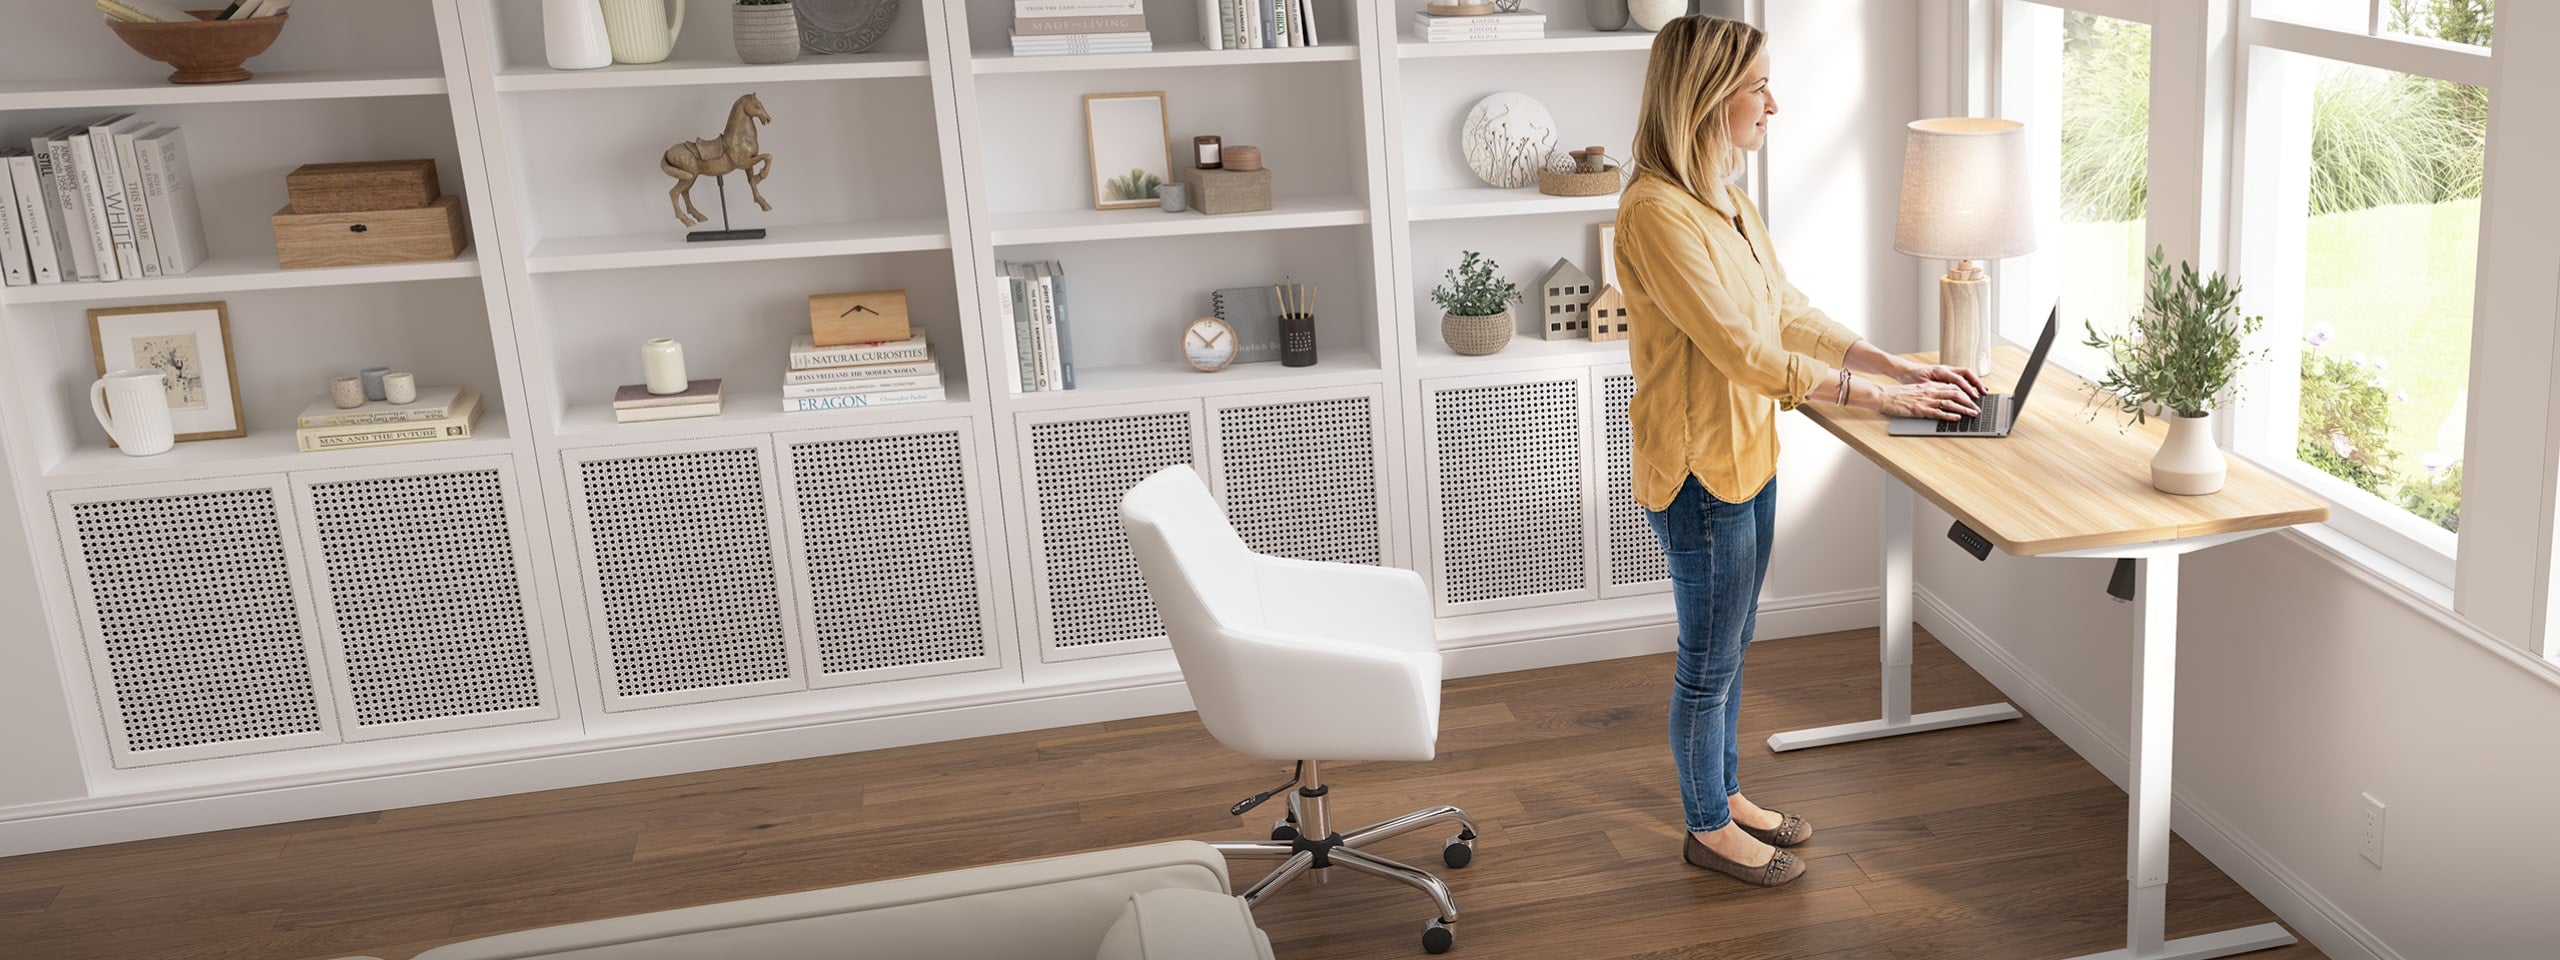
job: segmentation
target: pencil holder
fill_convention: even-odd
[[[1289,314],[1278,319],[1281,335],[1281,358],[1284,367],[1304,367],[1316,364],[1317,358],[1314,315],[1309,314]]]

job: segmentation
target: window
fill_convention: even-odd
[[[2494,0],[2259,0],[2254,15],[2333,30],[2459,46],[2488,47],[2491,42]]]
[[[2001,263],[2000,330],[2008,340],[2033,344],[2051,306],[2059,302],[2061,319],[2051,360],[2092,379],[2106,366],[2103,352],[2082,345],[2090,328],[2118,331],[2142,305],[2150,123],[2151,31],[2146,24],[2018,0],[2011,0],[2003,14],[2002,116],[2025,122],[2033,168],[2054,173],[2033,183],[2042,236],[2037,253]]]

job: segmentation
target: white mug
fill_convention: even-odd
[[[660,62],[670,54],[683,25],[685,0],[675,0],[671,17],[661,0],[600,0],[614,61],[628,64],[643,64]]]
[[[134,456],[151,456],[171,450],[175,441],[173,422],[167,399],[164,372],[150,369],[124,369],[111,372],[93,383],[91,390],[93,414],[122,452]]]

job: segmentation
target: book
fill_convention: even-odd
[[[1233,363],[1276,361],[1281,359],[1278,307],[1271,286],[1217,289],[1212,294],[1212,314],[1228,324],[1236,336],[1237,352]]]
[[[918,361],[896,362],[786,371],[783,382],[786,386],[854,381],[897,379],[931,375],[938,376],[938,366],[928,350],[928,358]]]
[[[1501,40],[1539,39],[1545,36],[1544,28],[1539,26],[1521,26],[1517,27],[1462,28],[1458,29],[1439,28],[1427,29],[1416,28],[1410,32],[1413,37],[1426,43]]]
[[[929,356],[926,338],[919,336],[902,341],[839,345],[822,348],[815,346],[811,334],[796,334],[789,350],[789,369],[796,370],[922,360]]]
[[[13,148],[6,153],[15,201],[15,215],[28,256],[31,282],[39,284],[61,283],[60,252],[55,246],[53,223],[56,211],[45,189],[38,156],[29,148]]]
[[[67,137],[69,159],[75,171],[75,186],[80,194],[94,272],[82,278],[113,282],[120,277],[117,252],[109,226],[99,167],[89,134],[82,128]]]
[[[66,280],[100,280],[99,267],[89,233],[89,217],[86,191],[82,189],[73,156],[72,134],[75,128],[66,124],[34,139],[34,143],[49,157],[54,174],[54,194],[64,228],[57,239],[58,247],[68,251],[70,268]]]
[[[1027,287],[1031,294],[1035,321],[1033,330],[1036,360],[1035,375],[1040,390],[1044,392],[1060,389],[1054,334],[1055,326],[1055,310],[1054,291],[1037,264],[1028,264],[1024,266]]]
[[[613,411],[617,423],[643,422],[716,416],[723,412],[721,398],[714,397],[707,401],[651,407],[620,409]]]
[[[719,378],[688,380],[687,389],[679,393],[662,395],[649,393],[645,384],[627,384],[618,386],[611,405],[618,411],[703,403],[715,403],[720,400],[723,381]]]
[[[1448,16],[1431,14],[1426,11],[1415,11],[1410,17],[1414,23],[1429,25],[1514,25],[1529,24],[1544,25],[1548,16],[1542,12],[1525,9],[1510,13],[1498,13],[1469,16]]]
[[[942,382],[938,374],[874,381],[842,381],[814,384],[785,384],[781,394],[787,398],[902,393],[941,388]]]
[[[134,279],[142,276],[133,221],[115,143],[115,136],[145,123],[131,114],[122,114],[95,122],[87,129],[88,145],[94,156],[94,184],[99,193],[111,251],[117,265],[118,279]]]
[[[5,169],[0,169],[0,285],[19,286],[31,285],[33,281],[14,180]],[[0,153],[0,158],[11,159],[6,153]]]
[[[945,398],[945,390],[939,386],[925,390],[891,393],[853,394],[837,396],[781,398],[782,411],[788,413],[928,402],[942,402]]]
[[[1014,0],[1013,16],[1018,19],[1050,17],[1130,16],[1142,16],[1144,12],[1143,0]]]
[[[136,151],[145,171],[145,200],[150,209],[162,276],[184,275],[205,259],[207,251],[182,129],[172,126],[158,128],[136,139]]]
[[[1028,264],[1008,263],[1006,269],[1023,290],[1023,314],[1027,319],[1022,331],[1027,360],[1025,392],[1044,392],[1051,389],[1048,373],[1046,338],[1043,331],[1047,323],[1047,308],[1042,286]]]
[[[118,128],[113,135],[113,142],[133,235],[140,277],[161,276],[160,256],[155,240],[135,145],[136,136],[161,128],[137,120],[133,130]]]
[[[433,420],[386,424],[369,424],[341,427],[301,428],[296,431],[298,448],[305,452],[326,450],[469,439],[480,415],[479,394],[466,392],[460,395],[448,416]]]
[[[419,387],[415,400],[405,404],[370,402],[356,408],[339,408],[327,395],[316,399],[297,416],[297,429],[321,429],[433,421],[448,418],[460,398],[461,389],[453,386]]]
[[[1012,380],[1008,385],[1008,393],[1018,396],[1021,391],[1018,318],[1014,304],[1011,279],[999,270],[994,274],[1001,287],[996,293],[997,307],[1003,329],[1012,335],[1001,342],[1000,366]],[[790,383],[786,377],[786,386]]]
[[[1013,22],[1012,35],[1018,37],[1069,35],[1144,33],[1147,29],[1144,16],[1096,16],[1092,17],[1062,17],[1018,18]]]
[[[1071,35],[1028,38],[1016,36],[1009,39],[1015,55],[1045,55],[1147,52],[1152,50],[1151,36],[1145,33]]]
[[[1065,281],[1063,265],[1057,260],[1044,261],[1046,273],[1052,288],[1056,318],[1054,337],[1057,343],[1058,375],[1061,388],[1071,390],[1077,387],[1069,299],[1064,291]]]
[[[49,135],[40,135],[31,139],[31,155],[38,177],[43,218],[48,230],[46,241],[53,253],[55,261],[54,274],[58,281],[77,280],[76,260],[68,239],[67,226],[64,221],[62,182],[54,165]]]

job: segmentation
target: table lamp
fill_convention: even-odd
[[[1940,362],[1986,372],[1994,332],[1989,325],[1988,284],[1976,260],[2014,257],[2034,251],[2034,216],[2026,190],[2028,165],[2023,123],[1992,118],[1939,118],[1909,123],[1894,249],[1906,255],[1956,261],[1940,281]]]

